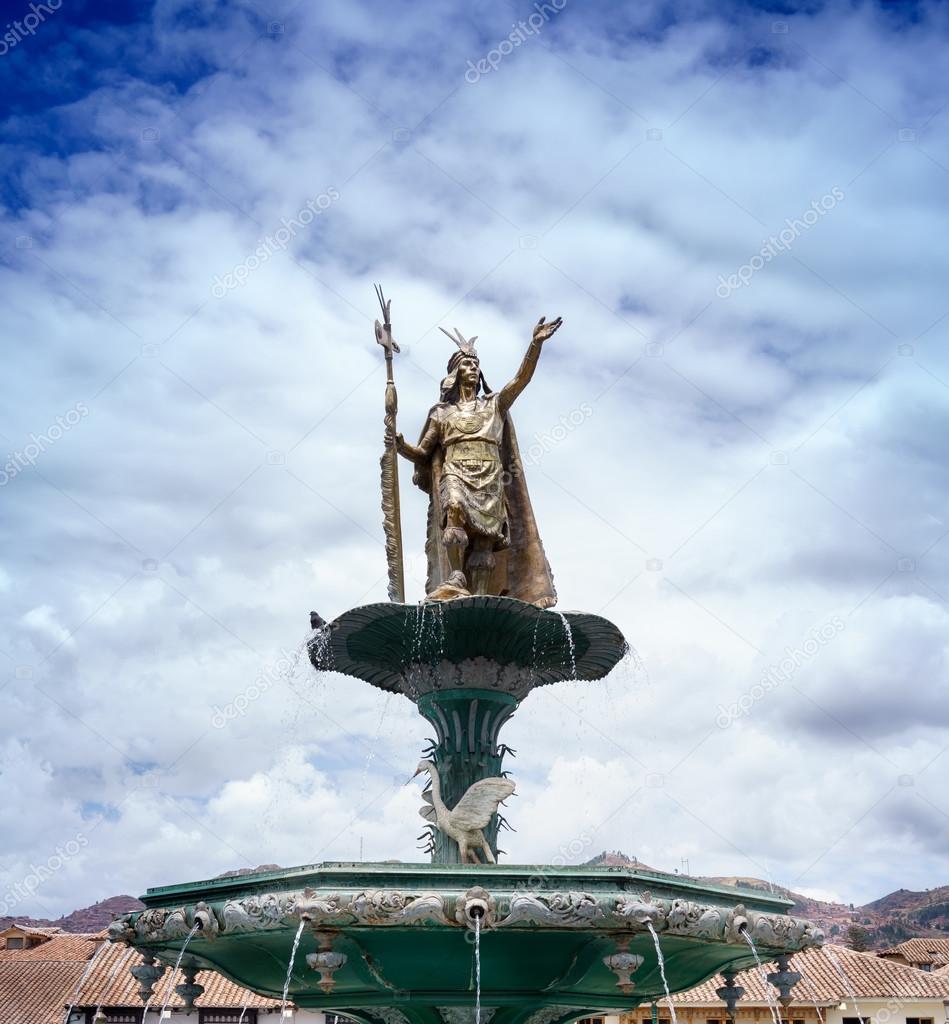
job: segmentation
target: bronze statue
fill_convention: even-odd
[[[386,461],[391,447],[415,465],[414,483],[430,495],[426,549],[428,559],[427,600],[443,600],[475,594],[505,595],[548,608],[557,602],[553,579],[536,526],[509,409],[533,377],[543,343],[563,324],[560,317],[548,323],[543,316],[534,329],[531,343],[515,377],[501,391],[493,392],[484,380],[473,338],[466,339],[456,328],[454,334],[444,331],[459,348],[449,360],[439,402],[430,410],[417,445],[410,444],[395,430],[394,415],[386,419]],[[376,334],[391,364],[392,341],[387,305],[380,297],[387,324],[376,324]]]

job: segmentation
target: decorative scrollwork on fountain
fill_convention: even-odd
[[[472,1016],[470,1007],[464,1006],[446,1006],[437,1008],[438,1012],[445,1024],[471,1024]],[[480,1020],[483,1024],[489,1024],[497,1011],[497,1007],[481,1007]]]
[[[187,908],[154,908],[145,910],[137,914],[125,914],[113,920],[108,929],[108,937],[110,942],[160,942],[186,938],[192,928],[192,924],[188,921]]]
[[[267,893],[226,901],[220,914],[223,919],[223,931],[230,933],[277,929],[290,925],[298,913],[297,905],[305,900],[303,893],[275,894]]]
[[[454,662],[443,660],[434,665],[422,663],[412,665],[406,675],[406,681],[403,687],[415,699],[422,695],[437,691],[470,688],[491,690],[512,695],[519,701],[525,698],[536,684],[536,673],[530,668],[523,668],[514,664],[505,665],[482,656]]]
[[[618,899],[613,912],[625,921],[637,924],[645,928],[648,922],[658,931],[665,928],[668,906],[665,901],[653,902],[648,893],[644,893],[641,898],[625,896]]]
[[[739,930],[744,930],[756,946],[766,948],[795,950],[823,944],[824,938],[822,930],[810,922],[794,917],[749,911],[740,905],[734,909],[740,911],[744,921],[744,929],[739,926]]]
[[[447,915],[446,901],[441,895],[433,893],[405,893],[395,890],[367,890],[353,897],[347,909],[355,918],[357,924],[375,926],[425,924],[429,923],[452,924]]]
[[[602,922],[607,918],[609,911],[596,897],[584,892],[569,891],[538,894],[516,893],[510,898],[507,914],[496,924],[499,928],[517,924],[540,925],[551,927],[592,927]]]
[[[725,935],[727,912],[724,908],[703,906],[683,899],[674,899],[666,919],[666,928],[669,933],[685,935],[696,938],[703,938],[715,941],[722,941]]]
[[[392,1007],[379,1006],[367,1011],[362,1011],[363,1015],[367,1016],[384,1024],[410,1024],[408,1017],[399,1009]]]
[[[301,897],[296,899],[293,910],[301,920],[307,920],[317,926],[332,921],[337,921],[342,917],[347,915],[347,911],[339,906],[343,898],[338,894],[319,894],[313,889],[305,888]]]
[[[565,1021],[585,1015],[587,1011],[577,1007],[558,1005],[544,1007],[536,1011],[527,1018],[524,1024],[554,1024],[558,1022]]]

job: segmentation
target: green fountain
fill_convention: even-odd
[[[133,970],[146,1000],[166,968],[180,961],[186,980],[178,989],[189,1006],[200,993],[196,971],[210,968],[260,994],[345,1016],[363,1024],[562,1024],[593,1014],[619,1013],[687,989],[720,972],[727,979],[719,993],[731,1017],[740,992],[733,974],[758,963],[777,961],[770,978],[784,1004],[797,977],[787,965],[787,956],[823,939],[810,923],[788,916],[789,901],[760,892],[699,884],[683,877],[627,868],[499,865],[498,832],[506,823],[501,807],[516,786],[503,767],[510,750],[500,740],[501,729],[535,687],[571,680],[603,679],[629,651],[620,629],[600,616],[551,610],[557,598],[526,488],[509,407],[531,379],[543,344],[561,325],[541,319],[516,378],[498,393],[487,388],[473,342],[457,331],[450,335],[458,348],[416,446],[397,433],[389,303],[378,292],[385,320],[375,328],[387,358],[386,439],[381,468],[391,601],[350,610],[327,624],[313,612],[307,653],[315,669],[356,678],[411,700],[435,732],[415,772],[429,775],[421,814],[429,863],[326,863],[149,889],[142,898],[147,909],[115,919],[109,937],[140,949],[146,961]],[[429,494],[427,597],[417,605],[404,601],[397,455],[414,463],[414,481]]]

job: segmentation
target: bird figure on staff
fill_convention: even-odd
[[[398,528],[398,549],[401,563],[401,529],[398,523],[397,475],[393,465],[395,452],[414,465],[413,482],[429,495],[426,549],[428,566],[426,600],[449,600],[474,594],[507,596],[547,608],[557,603],[553,580],[537,527],[527,488],[510,409],[532,379],[544,343],[560,328],[563,320],[541,317],[533,330],[531,342],[514,378],[498,391],[492,391],[485,379],[475,344],[477,337],[466,338],[457,328],[451,333],[441,328],[457,347],[448,362],[446,376],[441,383],[439,401],[430,409],[417,444],[410,444],[396,428],[392,379],[391,368],[392,337],[388,303],[377,288],[386,323],[376,322],[376,340],[385,348],[389,375],[387,387],[386,450],[383,459],[383,507],[386,512],[387,550],[395,549],[393,526]],[[403,570],[390,559],[390,599],[399,600],[391,581]],[[393,476],[396,490],[396,516],[393,522],[391,493]]]

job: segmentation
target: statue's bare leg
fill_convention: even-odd
[[[468,535],[464,525],[464,513],[458,506],[449,505],[446,516],[446,525],[443,536],[449,566],[452,572],[464,572],[465,551],[468,545]]]
[[[490,582],[496,563],[494,551],[494,541],[491,537],[475,536],[473,544],[473,549],[468,557],[467,568],[471,592],[475,594],[490,594]]]

